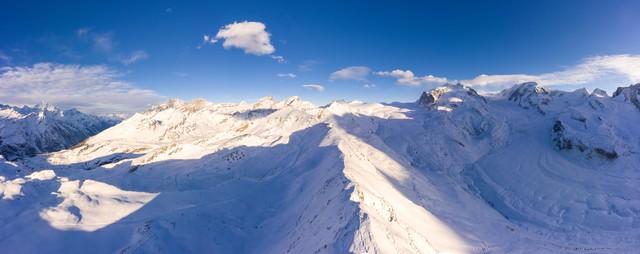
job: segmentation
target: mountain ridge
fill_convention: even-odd
[[[39,153],[50,152],[56,151],[67,148],[116,124],[118,120],[85,114],[75,109],[61,110],[52,105],[46,104],[40,104],[33,107],[27,106],[18,107],[0,104],[0,154],[6,158],[12,160],[19,159],[26,156],[33,156]]]
[[[19,164],[3,164],[0,185],[5,194],[0,202],[0,221],[7,222],[0,230],[0,244],[14,249],[28,241],[36,241],[52,250],[78,249],[110,239],[101,251],[129,253],[142,252],[297,253],[531,253],[582,253],[587,252],[632,253],[638,248],[640,193],[635,187],[639,182],[640,131],[633,124],[640,121],[640,113],[633,102],[594,91],[563,92],[540,87],[534,83],[523,83],[495,95],[482,95],[463,85],[449,85],[423,93],[416,103],[388,104],[338,101],[319,107],[294,97],[278,102],[267,96],[254,103],[234,103],[216,104],[200,100],[189,102],[174,100],[135,115],[67,150],[26,159]],[[122,212],[112,216],[97,216],[115,208]],[[25,252],[38,251],[38,245],[26,245]],[[28,228],[13,234],[12,228]],[[44,231],[47,237],[35,233]]]

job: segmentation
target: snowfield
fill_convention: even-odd
[[[621,88],[611,97],[602,90],[565,92],[547,89],[534,83],[522,83],[497,94],[481,95],[469,87],[449,85],[423,93],[416,103],[390,103],[336,102],[320,107],[294,97],[278,102],[267,96],[255,103],[216,104],[201,100],[189,102],[173,100],[135,115],[66,150],[15,161],[0,160],[0,253],[267,253],[639,253],[640,238],[640,84]]]

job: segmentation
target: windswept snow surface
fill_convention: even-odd
[[[140,113],[67,150],[14,162],[0,161],[0,247],[9,253],[86,253],[233,253],[636,253],[640,246],[640,109],[636,104],[639,85],[622,88],[612,98],[600,90],[565,92],[551,90],[526,82],[494,95],[480,95],[471,88],[450,84],[424,93],[416,103],[381,104],[356,102],[335,102],[321,108],[294,97],[279,102],[267,96],[255,103],[215,104],[200,100],[189,102],[174,100]]]

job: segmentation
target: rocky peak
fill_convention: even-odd
[[[626,87],[618,87],[616,91],[613,93],[613,97],[617,99],[621,99],[627,102],[631,103],[639,109],[640,109],[640,83],[636,83],[638,84],[628,86]]]
[[[506,89],[501,92],[501,96],[507,99],[516,103],[520,106],[526,109],[533,108],[537,108],[539,112],[545,114],[541,107],[547,105],[551,102],[551,91],[535,82],[524,82],[526,83],[517,84],[510,88]]]
[[[419,104],[424,105],[429,105],[434,103],[445,93],[449,91],[449,87],[438,87],[434,89],[433,89],[427,93],[428,92],[424,91],[418,101]]]
[[[447,84],[447,85],[435,88],[427,92],[423,92],[417,103],[424,106],[433,107],[440,109],[444,109],[448,111],[470,101],[481,103],[486,103],[485,98],[478,94],[474,89],[458,84]]]
[[[606,91],[602,90],[603,89],[596,88],[596,90],[595,88],[591,94],[592,97],[608,97],[608,95]]]

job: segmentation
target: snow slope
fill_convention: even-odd
[[[111,126],[115,125],[118,121],[114,120],[82,113],[74,109],[66,110],[61,110],[50,105],[43,104],[32,107],[27,106],[17,107],[0,104],[0,154],[6,158],[12,160],[18,159],[25,156],[32,156],[39,153],[56,151],[67,148]]]
[[[611,98],[600,90],[565,92],[551,90],[526,82],[494,95],[481,95],[462,85],[448,85],[424,93],[416,103],[383,104],[356,102],[335,102],[320,108],[294,97],[278,102],[267,96],[255,103],[216,104],[200,100],[189,102],[173,100],[135,115],[67,150],[34,157],[19,163],[0,161],[0,247],[13,253],[53,252],[80,253],[90,248],[97,253],[513,253],[634,253],[640,246],[640,158],[638,154],[640,143],[640,110],[633,102],[639,85],[622,88]]]

